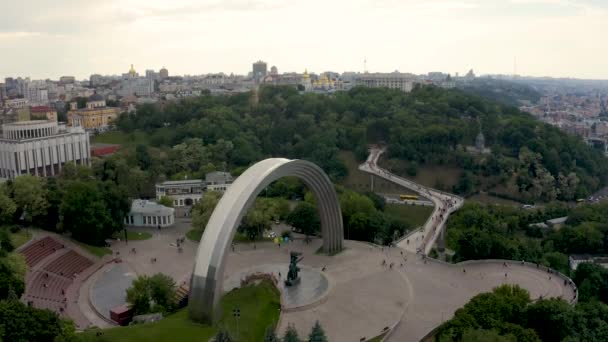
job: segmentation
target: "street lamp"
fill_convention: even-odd
[[[235,319],[236,325],[236,338],[238,341],[239,333],[239,320],[241,315],[240,310],[238,307],[235,307],[232,312]]]

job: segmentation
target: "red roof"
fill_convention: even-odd
[[[40,113],[44,113],[54,111],[53,109],[48,106],[35,106],[31,107],[31,112]]]

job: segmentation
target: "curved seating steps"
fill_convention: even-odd
[[[80,273],[89,267],[93,265],[93,262],[80,254],[74,250],[70,250],[70,251],[62,255],[44,267],[44,271],[50,272],[61,276],[74,279],[76,275]]]
[[[53,253],[58,250],[65,247],[63,244],[56,240],[48,236],[33,242],[19,252],[25,256],[27,265],[31,267],[37,264],[45,258]]]
[[[65,293],[73,281],[50,273],[37,271],[31,285],[28,289],[26,296],[42,298],[62,302],[66,295],[62,293],[62,289]]]

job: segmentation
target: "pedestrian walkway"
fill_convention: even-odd
[[[397,243],[399,247],[411,252],[427,255],[433,247],[438,237],[442,234],[449,215],[460,208],[464,204],[464,199],[458,196],[434,189],[393,174],[377,165],[378,158],[385,152],[384,148],[371,147],[369,156],[366,161],[359,166],[359,170],[372,174],[416,192],[421,195],[431,200],[434,204],[434,209],[431,215],[424,225],[418,230],[410,233]]]

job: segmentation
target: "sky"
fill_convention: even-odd
[[[246,74],[254,61],[263,60],[281,72],[363,71],[365,67],[370,72],[409,72],[420,74],[435,71],[464,74],[471,68],[478,74],[511,74],[598,79],[608,79],[608,0],[282,0],[12,0],[2,0],[0,7],[0,79],[19,76],[40,79],[71,75],[83,80],[93,73],[108,74],[126,73],[132,63],[138,72],[166,67],[171,75],[214,73],[218,72]]]

